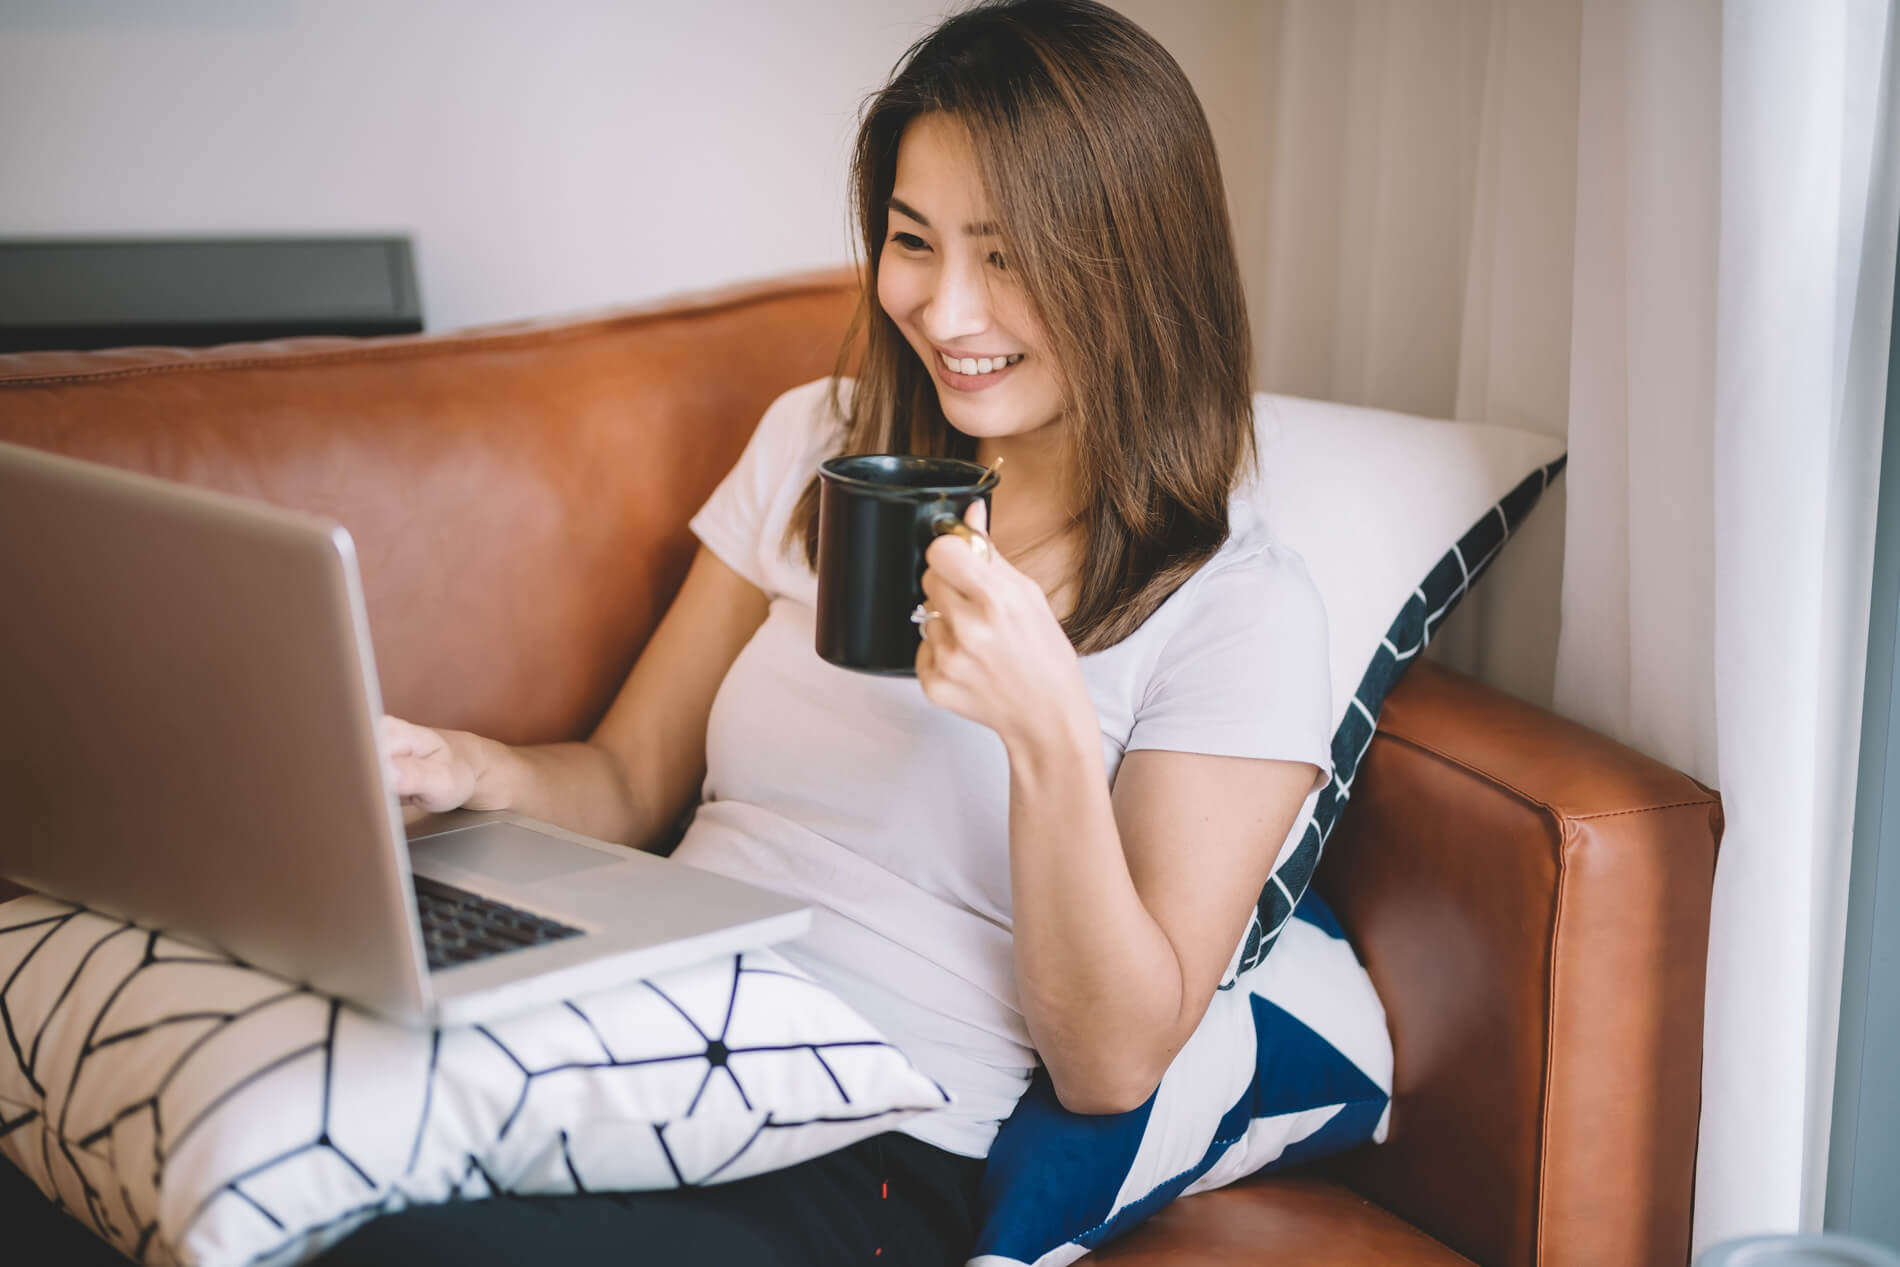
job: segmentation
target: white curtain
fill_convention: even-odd
[[[1434,416],[1507,422],[1560,435],[1565,432],[1576,185],[1579,0],[1438,0],[1269,0],[1265,2],[1125,0],[1120,5],[1179,57],[1201,95],[1220,148],[1254,326],[1256,380],[1265,389]],[[1546,707],[1553,696],[1568,481],[1560,481],[1480,586],[1447,621],[1425,653]]]
[[[1615,737],[1723,790],[1728,823],[1715,886],[1695,1244],[1756,1231],[1818,1228],[1822,1207],[1896,231],[1891,0],[1271,0],[1259,5],[1128,0],[1121,6],[1177,53],[1202,94],[1223,155],[1255,325],[1257,375],[1263,388],[1433,415],[1506,422],[1568,435],[1568,474],[1426,654]]]
[[[1721,20],[1721,228],[1718,267],[1713,445],[1716,735],[1729,829],[1716,879],[1697,1204],[1698,1236],[1817,1222],[1824,1200],[1847,873],[1859,736],[1896,232],[1891,0],[1819,0],[1802,6],[1729,3]]]

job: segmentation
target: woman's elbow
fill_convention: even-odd
[[[1155,1094],[1162,1071],[1148,1072],[1142,1069],[1129,1068],[1122,1070],[1099,1070],[1088,1074],[1070,1073],[1065,1076],[1051,1068],[1050,1073],[1055,1094],[1062,1107],[1072,1113],[1088,1116],[1115,1115],[1130,1112],[1146,1104]]]

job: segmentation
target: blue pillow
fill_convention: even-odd
[[[983,1223],[972,1267],[1055,1267],[1131,1228],[1177,1196],[1223,1185],[1252,1172],[1280,1168],[1384,1137],[1393,1063],[1382,1006],[1338,924],[1316,894],[1308,894],[1280,935],[1274,954],[1223,989],[1147,1104],[1125,1114],[1075,1115],[1059,1105],[1046,1073],[1040,1071],[993,1143],[982,1187]]]
[[[1305,831],[1264,888],[1232,974],[1146,1104],[1122,1115],[1080,1116],[1063,1109],[1040,1070],[992,1144],[982,1192],[982,1230],[970,1267],[1058,1267],[1132,1227],[1178,1196],[1218,1187],[1250,1173],[1293,1165],[1384,1138],[1393,1071],[1383,1007],[1330,911],[1309,887],[1325,843],[1343,810],[1388,693],[1567,464],[1563,455],[1530,471],[1439,557],[1389,626],[1332,739],[1334,780],[1322,789]]]

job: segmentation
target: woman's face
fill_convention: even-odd
[[[1021,435],[1054,423],[1062,411],[1062,395],[1056,369],[1028,300],[1009,269],[966,130],[952,117],[938,112],[914,119],[902,134],[878,275],[878,301],[930,371],[947,421],[964,434],[979,438]]]

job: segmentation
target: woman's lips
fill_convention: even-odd
[[[962,357],[952,358],[946,353],[933,349],[936,354],[936,367],[940,378],[953,389],[966,392],[981,391],[995,385],[1023,360],[1023,355],[981,358]],[[952,366],[970,362],[991,364],[991,368],[985,371],[979,368],[972,374]]]

